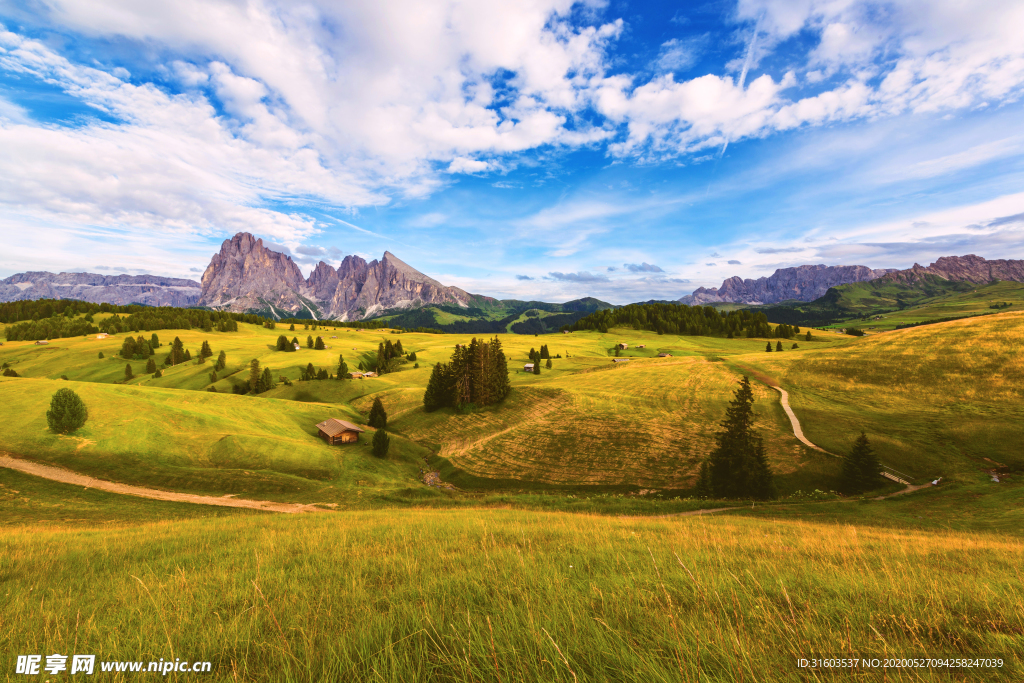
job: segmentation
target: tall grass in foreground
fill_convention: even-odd
[[[857,655],[993,654],[1007,662],[1003,671],[977,670],[957,673],[957,681],[1019,678],[1024,647],[1024,547],[1018,539],[956,533],[928,533],[729,518],[621,519],[511,511],[391,511],[159,523],[115,531],[14,529],[0,533],[0,668],[12,675],[16,654],[93,653],[103,660],[210,659],[215,669],[202,680],[285,681],[696,681],[847,680],[850,672],[800,671],[794,664],[797,657]],[[889,670],[888,680],[947,680],[951,674]]]

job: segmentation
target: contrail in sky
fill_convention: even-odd
[[[753,52],[755,46],[761,19],[760,15],[757,20],[753,34],[748,47],[744,63],[741,72],[739,80],[739,87],[742,91],[752,60]],[[719,155],[719,160],[723,157],[729,143],[727,136]]]

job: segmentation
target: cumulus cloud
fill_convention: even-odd
[[[535,278],[525,275],[515,275],[516,279],[520,281],[531,281],[535,279]]]
[[[656,265],[650,264],[644,262],[640,264],[623,264],[623,267],[627,270],[633,273],[643,272],[660,273],[665,272],[662,268]]]
[[[192,268],[189,268],[189,272],[199,273],[203,272],[203,270],[199,268],[194,267],[190,267]]]
[[[730,265],[742,265],[740,261],[736,260],[729,260],[728,263]]]

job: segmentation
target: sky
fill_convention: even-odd
[[[321,260],[336,266],[347,253],[379,259],[385,250],[445,284],[494,297],[561,301],[591,295],[613,303],[676,298],[734,276],[757,278],[791,265],[814,264],[904,268],[949,254],[1024,259],[1024,4],[1017,0],[863,2],[858,0],[750,0],[683,3],[549,0],[394,0],[302,1],[186,0],[158,3],[123,0],[0,0],[0,277],[31,270],[153,274],[199,279],[223,240],[247,230],[293,258],[306,275]]]

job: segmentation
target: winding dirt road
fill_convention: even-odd
[[[789,396],[787,391],[778,386],[772,385],[768,385],[780,392],[781,396],[781,404],[785,412],[789,418],[795,435],[802,443],[811,448],[834,457],[840,457],[825,450],[811,442],[805,437],[798,419],[795,415],[789,403]]]
[[[79,474],[68,470],[10,457],[8,454],[0,454],[0,466],[53,481],[120,494],[165,501],[238,508],[243,508],[282,513],[295,513],[323,511],[323,507],[313,504],[294,504],[233,498],[229,495],[221,497],[207,496],[158,490],[107,481]]]

